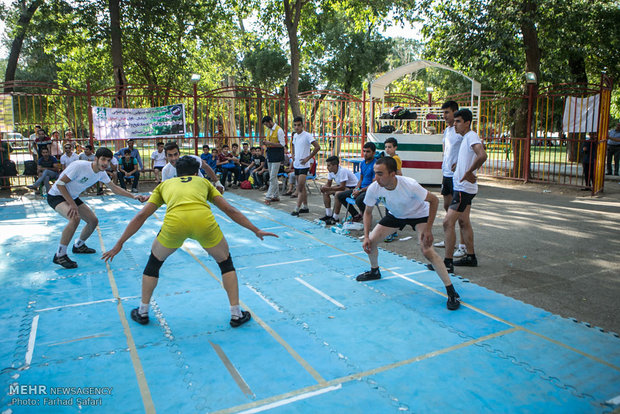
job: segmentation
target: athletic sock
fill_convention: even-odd
[[[460,249],[466,250],[464,249],[466,249],[466,245],[464,244],[459,244],[458,247]]]
[[[77,239],[76,240],[74,244],[75,247],[78,248],[85,244],[85,241],[84,241],[79,238]]]
[[[308,209],[308,208],[307,204],[303,203],[305,204],[302,204],[302,208],[307,209]]]
[[[69,246],[60,244],[59,243],[57,253],[57,257],[59,257],[67,255],[67,247]]]
[[[333,211],[332,210],[331,208],[327,208],[325,209],[326,211],[326,216],[332,216]]]
[[[456,292],[452,284],[445,286],[446,290],[447,293],[449,297],[455,296],[456,294]]]
[[[239,305],[236,305],[232,306],[231,304],[230,309],[231,315],[233,319],[240,318],[243,316]]]
[[[339,213],[334,213],[332,217],[335,219],[333,220],[339,221]]]
[[[142,316],[144,316],[148,315],[149,309],[149,304],[147,303],[148,304],[141,303],[139,309],[138,313]]]

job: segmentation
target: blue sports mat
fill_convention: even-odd
[[[228,302],[220,281],[219,266],[193,241],[189,241],[165,262],[151,306],[151,322],[144,327],[130,320],[129,311],[139,303],[141,273],[166,210],[162,207],[129,242],[108,268],[99,258],[102,250],[111,248],[140,205],[121,196],[84,198],[99,217],[99,229],[88,242],[99,254],[72,256],[80,266],[70,271],[50,263],[65,222],[42,199],[0,200],[0,286],[5,294],[0,306],[0,402],[2,413],[41,412],[215,412],[338,413],[437,412],[611,412],[620,405],[620,339],[615,335],[550,313],[455,277],[451,278],[464,303],[455,313],[446,310],[443,283],[421,263],[380,250],[383,279],[359,284],[354,277],[369,267],[359,239],[339,235],[314,224],[231,193],[225,199],[245,213],[256,225],[281,236],[260,241],[215,208],[214,213],[228,241],[238,274],[242,306],[252,312],[253,320],[239,329],[230,328]]]

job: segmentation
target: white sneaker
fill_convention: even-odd
[[[467,254],[466,248],[458,247],[459,248],[455,249],[453,256],[455,258],[460,258],[466,256]]]
[[[439,241],[441,242],[434,243],[433,246],[436,247],[441,248],[445,248],[445,242],[443,241]]]

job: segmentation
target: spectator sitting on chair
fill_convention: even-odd
[[[81,160],[91,161],[91,162],[95,160],[95,155],[93,151],[93,147],[90,145],[86,145],[84,148],[84,152],[81,153],[78,158]]]
[[[241,153],[239,154],[239,158],[240,166],[242,170],[242,175],[241,180],[247,180],[249,176],[246,172],[247,168],[251,166],[252,162],[252,153],[249,149],[249,145],[246,141],[242,145],[243,149]]]
[[[334,196],[334,209],[331,208],[331,196],[347,189],[352,189],[357,185],[358,180],[354,173],[347,169],[339,165],[339,158],[336,156],[331,156],[326,159],[326,164],[328,172],[327,184],[323,186],[319,189],[323,195],[323,200],[326,212],[326,215],[320,219],[328,225],[336,224],[339,220],[339,213],[341,204],[338,198]],[[334,181],[337,185],[331,185]]]
[[[245,168],[244,173],[246,177],[251,177],[254,170],[260,167],[261,163],[259,149],[258,147],[252,147],[250,151],[252,155],[250,164],[249,166]]]
[[[144,170],[143,162],[142,161],[138,149],[134,148],[134,141],[133,139],[129,139],[125,142],[127,142],[127,147],[123,148],[115,153],[114,155],[120,159],[124,156],[124,150],[129,149],[132,157],[136,159],[139,166],[138,175],[139,177],[139,173]]]
[[[211,162],[213,158],[209,145],[205,144],[202,146],[203,152],[204,153],[200,154],[200,158],[209,165]],[[205,172],[202,168],[201,168],[200,167],[200,171],[204,176]]]
[[[254,178],[254,186],[262,191],[266,191],[268,188],[267,184],[269,180],[269,171],[267,161],[265,157],[261,153],[260,147],[256,147],[256,155],[253,162],[256,167],[255,167],[252,173],[252,177]]]
[[[78,154],[73,151],[73,147],[71,143],[65,143],[64,146],[64,153],[61,157],[60,159],[60,163],[63,171],[64,170],[72,163],[72,162],[80,160]]]
[[[151,157],[151,167],[155,173],[157,183],[161,183],[162,179],[162,173],[163,168],[166,164],[166,158],[164,150],[164,142],[157,142],[157,150],[152,152]]]
[[[222,150],[218,157],[217,165],[221,170],[222,174],[220,179],[221,183],[225,186],[230,173],[233,175],[233,179],[228,181],[233,181],[228,184],[230,188],[233,184],[235,188],[238,187],[238,183],[241,170],[239,164],[239,160],[232,155],[229,151],[229,145],[223,145]]]
[[[131,156],[131,150],[125,148],[124,155],[120,162],[119,167],[119,173],[120,187],[126,190],[126,185],[125,180],[132,179],[132,192],[137,193],[138,189],[137,190],[139,180],[138,165],[137,160]]]
[[[49,155],[49,149],[45,147],[41,149],[41,156],[39,157],[37,169],[38,178],[30,188],[36,191],[42,183],[44,185],[47,193],[51,187],[50,179],[56,179],[59,177],[60,169],[60,165],[58,161],[55,157]]]
[[[363,148],[363,155],[364,161],[360,165],[360,178],[354,189],[340,192],[335,195],[341,204],[347,206],[348,211],[353,217],[354,222],[362,222],[362,215],[358,213],[356,208],[346,202],[346,198],[351,197],[355,199],[357,206],[363,215],[365,208],[364,200],[365,194],[368,187],[373,181],[375,176],[374,172],[376,145],[371,142],[367,142]]]
[[[219,152],[217,148],[213,148],[212,150],[211,148],[211,157],[210,161],[206,162],[209,167],[215,172],[217,169],[217,161],[219,156]]]

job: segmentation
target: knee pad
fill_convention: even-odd
[[[151,253],[149,259],[143,273],[145,275],[157,278],[159,278],[159,271],[161,267],[164,262],[159,260],[154,256],[152,252]]]
[[[224,274],[235,270],[230,253],[227,259],[223,261],[218,263],[222,275]]]

